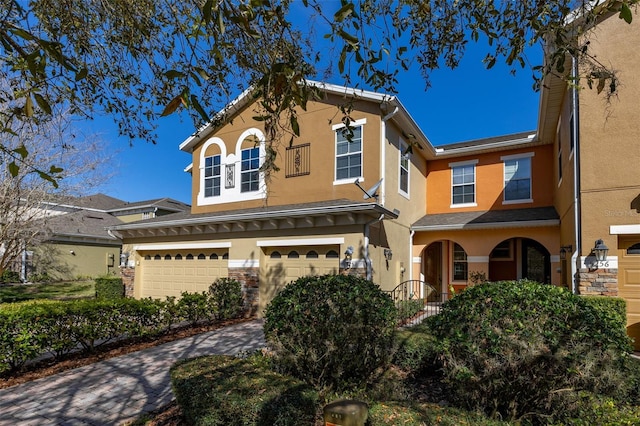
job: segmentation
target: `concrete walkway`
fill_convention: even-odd
[[[263,323],[257,320],[227,327],[103,361],[23,384],[0,390],[0,425],[38,425],[118,425],[136,418],[141,414],[155,410],[171,402],[173,398],[170,382],[169,369],[177,360],[211,354],[225,354],[234,355],[243,350],[253,351],[264,346]]]

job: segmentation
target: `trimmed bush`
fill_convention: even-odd
[[[578,390],[586,390],[605,395],[615,394],[627,385],[621,366],[630,348],[630,341],[617,319],[605,320],[592,303],[561,288],[527,281],[488,283],[470,287],[444,305],[441,314],[428,319],[427,323],[441,342],[443,350],[440,359],[444,374],[444,380],[453,401],[466,408],[483,411],[489,415],[518,420],[524,416],[530,419],[557,419],[567,415]]]
[[[239,317],[243,310],[243,298],[241,284],[236,280],[228,278],[219,278],[210,286],[209,291],[216,314],[217,319],[231,319]]]
[[[439,352],[438,343],[437,339],[433,336],[429,329],[423,326],[416,326],[405,330],[401,330],[396,333],[395,340],[395,347],[393,357],[393,363],[415,377],[428,368],[433,366]]]
[[[267,341],[275,353],[279,368],[315,386],[339,389],[362,384],[379,368],[388,364],[392,346],[397,314],[393,301],[374,283],[356,276],[326,275],[313,277],[303,277],[291,283],[278,293],[266,309],[264,330]]]
[[[208,293],[204,292],[198,293],[194,293],[182,292],[180,298],[176,303],[178,314],[179,316],[193,325],[195,325],[200,322],[213,319],[215,316],[214,307]]]
[[[171,369],[171,378],[173,390],[187,424],[199,426],[204,425],[244,426],[259,425],[289,425],[294,426],[314,424],[316,411],[319,405],[319,396],[313,388],[301,381],[271,371],[266,360],[258,354],[245,359],[241,359],[230,356],[217,355],[178,362]]]
[[[95,279],[95,284],[96,298],[101,299],[110,300],[123,298],[125,293],[123,283],[121,278],[113,276],[103,276]]]

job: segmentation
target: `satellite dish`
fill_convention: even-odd
[[[383,180],[384,179],[381,179],[377,182],[370,188],[366,190],[359,184],[359,179],[356,179],[354,183],[355,183],[356,186],[362,190],[364,194],[363,199],[367,200],[368,199],[375,198],[377,202],[378,200],[378,194],[377,192]]]

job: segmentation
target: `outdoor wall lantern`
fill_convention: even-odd
[[[606,262],[609,249],[604,243],[602,239],[599,239],[595,241],[595,246],[593,250],[596,260],[599,264],[602,262]]]
[[[384,254],[384,258],[388,261],[392,260],[392,256],[393,254],[391,249],[387,248],[385,248],[383,252]]]
[[[344,254],[345,254],[345,258],[344,261],[347,269],[351,268],[352,255],[353,255],[354,250],[352,246],[348,246]]]
[[[120,255],[120,266],[124,266],[123,267],[127,265],[129,257],[129,253],[127,252],[122,252]]]
[[[572,251],[572,245],[567,245],[565,246],[561,246],[560,251],[560,259],[565,261],[567,253],[571,253]]]

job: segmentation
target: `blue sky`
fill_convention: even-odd
[[[514,77],[506,67],[497,64],[490,70],[485,70],[482,60],[487,51],[486,47],[470,45],[459,67],[455,70],[443,69],[434,71],[431,78],[431,87],[425,92],[423,78],[414,69],[400,76],[398,97],[434,145],[439,145],[536,129],[538,105],[538,94],[532,90],[533,80],[529,69],[518,69]],[[115,153],[115,174],[108,184],[89,192],[101,192],[130,202],[167,197],[191,204],[191,176],[182,170],[191,162],[190,156],[178,149],[179,144],[194,132],[194,126],[188,118],[181,120],[177,114],[160,119],[156,143],[137,141],[130,147],[127,139],[118,137],[115,125],[107,118],[99,118],[87,124],[91,132],[97,134]],[[531,60],[534,65],[540,60],[539,53],[540,47],[531,48]]]

